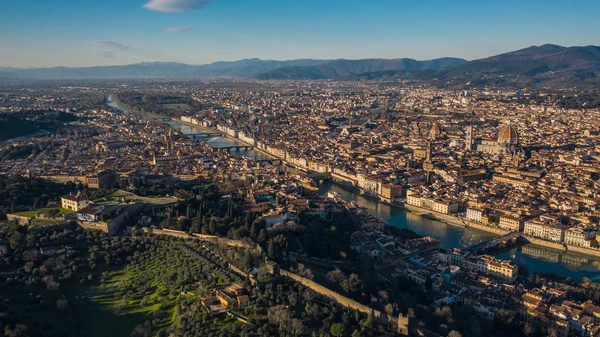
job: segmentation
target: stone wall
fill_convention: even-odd
[[[55,225],[43,226],[30,227],[28,230],[30,232],[34,232],[36,233],[50,231],[59,231],[65,229],[73,229],[75,226],[75,222],[63,222]]]
[[[360,267],[359,264],[353,261],[338,261],[330,260],[319,258],[298,254],[293,252],[288,252],[289,260],[290,260],[302,263],[311,264],[321,267],[328,268],[332,268],[336,267],[340,269],[346,271],[360,271]]]
[[[522,235],[529,243],[541,246],[550,248],[561,251],[565,251],[597,257],[600,257],[600,249],[582,247],[571,245],[565,245],[561,243],[558,243],[545,240],[539,239],[524,235]]]
[[[401,315],[398,317],[394,317],[371,308],[355,301],[340,294],[311,280],[281,269],[280,274],[300,283],[318,293],[331,299],[342,306],[357,310],[364,314],[371,315],[372,313],[375,323],[392,328],[399,333],[403,335],[408,335],[408,318]]]
[[[85,229],[91,229],[103,231],[103,232],[108,233],[109,231],[109,227],[107,222],[100,221],[96,222],[84,221],[78,221],[78,225]]]
[[[464,221],[466,222],[468,227],[475,228],[484,231],[492,233],[501,235],[505,235],[509,233],[509,231],[503,229],[476,223],[474,222],[468,221]]]
[[[14,214],[7,214],[7,220],[11,222],[15,222],[16,221],[18,225],[24,226],[28,226],[32,223],[31,222],[32,219],[28,217],[16,215]]]
[[[231,247],[235,247],[247,249],[257,249],[262,253],[260,246],[238,240],[234,240],[217,236],[211,235],[201,234],[197,233],[191,234],[181,231],[169,229],[152,229],[152,234],[161,235],[167,235],[180,238],[189,239],[198,239],[215,243],[216,244],[221,244],[226,245]],[[145,229],[146,233],[150,230]]]
[[[573,252],[592,256],[596,257],[600,257],[600,250],[598,249],[582,247],[570,245],[567,245],[567,251],[569,252]]]
[[[528,236],[523,235],[524,238],[529,242],[533,244],[550,248],[562,251],[566,250],[564,245],[560,243],[552,242],[544,240],[538,239]]]
[[[188,239],[192,237],[187,233],[180,231],[165,229],[151,229],[145,228],[145,232],[150,233],[156,235],[164,235],[181,238]]]
[[[367,315],[373,314],[375,323],[392,328],[399,333],[403,335],[408,335],[408,318],[401,315],[398,317],[393,317],[348,298],[311,280],[305,278],[293,273],[281,269],[280,274],[300,283],[318,293],[331,299],[342,306],[355,309]],[[251,244],[241,241],[228,239],[210,235],[200,234],[193,234],[191,235],[186,232],[168,229],[152,229],[151,233],[157,235],[166,235],[185,239],[194,238],[228,245],[228,246],[252,249],[261,249],[258,245],[254,246]],[[228,264],[229,269],[240,275],[248,276],[245,272],[231,264]]]

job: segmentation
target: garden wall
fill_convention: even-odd
[[[408,318],[401,315],[397,318],[373,309],[367,306],[357,302],[340,294],[311,280],[290,272],[284,270],[280,270],[280,274],[296,281],[318,293],[331,299],[342,306],[357,310],[365,314],[370,315],[372,314],[375,322],[381,325],[394,328],[399,333],[403,335],[408,335]]]

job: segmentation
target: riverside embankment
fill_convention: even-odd
[[[388,225],[400,228],[406,228],[424,236],[431,236],[442,241],[441,247],[446,249],[468,247],[480,242],[486,241],[502,234],[494,228],[476,224],[465,226],[458,217],[434,215],[442,221],[424,218],[423,214],[432,213],[427,210],[416,208],[410,209],[384,203],[364,197],[355,191],[349,191],[331,182],[326,181],[319,186],[319,192],[326,195],[330,191],[338,192],[345,200],[354,202],[368,211],[376,217],[385,221]],[[530,272],[545,273],[554,273],[561,276],[577,279],[598,275],[599,257],[591,258],[581,258],[572,254],[576,249],[566,252],[553,250],[549,252],[544,251],[538,252],[537,246],[527,244],[527,246],[498,253],[497,258],[510,259],[521,265],[527,265]],[[234,138],[216,137],[205,141],[215,147],[220,147],[236,145],[253,145],[243,143]],[[237,152],[237,154],[259,159],[271,159],[274,157],[261,151],[254,150]],[[190,134],[208,131],[196,125],[185,125],[177,122],[179,131]],[[565,256],[556,260],[554,256],[559,253]],[[549,250],[551,248],[540,247]]]

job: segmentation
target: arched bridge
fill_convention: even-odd
[[[278,164],[282,164],[283,162],[283,160],[279,159],[260,159],[255,161],[259,163],[263,162],[267,162],[273,165]]]
[[[220,147],[220,149],[225,150],[228,152],[235,151],[245,151],[254,149],[254,147],[252,146],[246,146],[240,145],[242,146],[232,146]]]
[[[513,239],[517,239],[521,236],[521,232],[513,232],[479,243],[467,248],[466,250],[473,253],[478,253],[488,248],[496,246],[500,244],[505,244]]]
[[[217,137],[222,136],[222,134],[217,132],[201,132],[197,133],[187,134],[185,135],[189,137],[191,136],[194,139],[198,138],[202,138]]]

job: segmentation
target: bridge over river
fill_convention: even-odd
[[[224,150],[228,152],[235,151],[246,151],[254,149],[254,147],[252,146],[238,145],[236,146],[227,146],[217,147],[220,149]]]
[[[466,248],[466,251],[473,253],[478,253],[485,250],[489,248],[495,247],[502,244],[506,244],[512,240],[515,239],[515,240],[522,236],[522,233],[518,232],[512,232],[507,234],[482,242]]]
[[[218,137],[222,136],[222,134],[218,132],[201,132],[197,133],[189,133],[185,135],[189,137],[191,136],[194,139],[198,138],[197,137],[201,138]]]

